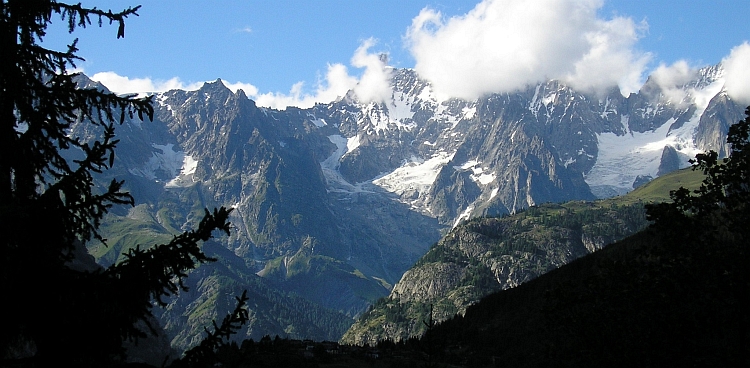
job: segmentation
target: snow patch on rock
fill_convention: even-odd
[[[147,160],[141,168],[132,168],[128,170],[131,174],[143,177],[147,179],[159,182],[168,177],[170,179],[165,181],[165,188],[185,187],[194,184],[193,175],[195,173],[198,163],[193,157],[182,151],[175,151],[173,144],[169,143],[164,145],[156,144],[152,144],[154,150],[151,157]]]
[[[367,182],[354,184],[348,182],[341,174],[339,170],[341,158],[350,151],[349,147],[357,148],[359,140],[354,137],[347,139],[340,135],[331,135],[327,138],[337,146],[336,150],[327,158],[320,163],[322,171],[326,180],[327,188],[328,192],[343,192],[348,193],[371,192]]]
[[[407,204],[413,209],[423,213],[429,211],[424,204],[425,194],[429,191],[442,167],[446,165],[453,157],[455,153],[450,153],[443,151],[435,153],[431,158],[424,160],[414,156],[400,167],[385,175],[379,177],[372,181],[373,184],[387,191],[398,195],[400,202]]]
[[[470,177],[473,181],[482,185],[486,185],[491,183],[495,181],[496,177],[495,173],[489,173],[485,171],[488,169],[481,166],[482,163],[476,160],[470,160],[462,165],[454,166],[454,170],[461,171],[472,170]]]
[[[189,155],[185,155],[183,159],[183,163],[179,174],[174,178],[165,184],[165,188],[172,188],[187,187],[193,185],[195,182],[194,178],[194,174],[197,168],[198,163],[199,162]]]

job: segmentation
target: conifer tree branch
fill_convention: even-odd
[[[95,7],[91,8],[83,8],[80,3],[72,5],[64,3],[52,2],[51,13],[47,16],[50,17],[52,11],[61,15],[63,20],[68,19],[68,28],[71,33],[78,27],[84,28],[91,23],[90,17],[93,15],[98,17],[98,25],[101,26],[104,19],[108,20],[110,24],[117,22],[118,24],[117,39],[124,37],[124,21],[128,16],[133,15],[138,16],[137,12],[141,6],[131,7],[122,11],[114,13],[110,10],[104,11]]]
[[[166,304],[161,298],[186,289],[181,279],[187,276],[186,272],[194,268],[197,262],[203,263],[216,260],[205,255],[199,247],[199,242],[211,239],[213,230],[220,230],[228,235],[230,226],[228,216],[232,210],[222,207],[211,213],[206,209],[204,217],[196,229],[176,236],[167,244],[156,245],[143,251],[139,246],[125,254],[126,260],[112,266],[106,272],[116,279],[127,280],[135,285],[139,285],[138,289],[162,306]]]
[[[104,241],[98,229],[109,209],[116,204],[134,205],[134,198],[123,190],[123,182],[113,179],[106,188],[96,189],[95,176],[113,166],[117,142],[114,127],[127,119],[154,119],[153,97],[122,96],[81,85],[81,75],[68,73],[68,68],[83,59],[77,55],[77,39],[63,51],[50,50],[37,44],[44,36],[55,13],[68,23],[69,31],[92,24],[92,19],[118,24],[118,38],[124,36],[124,19],[136,14],[140,6],[115,12],[52,1],[0,0],[0,147],[13,154],[0,155],[0,225],[6,235],[2,242],[0,293],[15,301],[6,312],[15,318],[4,325],[0,337],[0,353],[11,352],[14,339],[25,338],[35,344],[39,366],[87,361],[93,366],[107,366],[113,354],[120,353],[123,340],[145,336],[137,327],[142,321],[154,333],[150,320],[153,302],[164,305],[163,297],[186,289],[182,279],[199,264],[215,260],[201,251],[199,244],[211,238],[216,229],[229,234],[229,210],[222,208],[208,212],[196,229],[176,236],[168,243],[145,249],[137,247],[126,254],[124,261],[100,271],[80,271],[68,264],[92,237]],[[248,315],[236,311],[228,321],[208,335],[225,339]],[[91,125],[98,136],[92,140],[74,136],[70,130],[79,126]],[[78,329],[80,339],[70,339],[59,332]],[[63,153],[81,150],[83,157],[72,161]],[[42,294],[34,282],[44,278],[49,286]],[[240,306],[247,301],[244,294]]]
[[[205,328],[206,336],[200,344],[187,351],[182,359],[174,362],[171,366],[175,368],[180,367],[206,366],[209,362],[207,360],[213,357],[218,348],[227,343],[230,337],[238,331],[249,319],[249,313],[246,305],[249,300],[246,289],[240,297],[235,297],[237,303],[234,310],[224,318],[221,325],[217,327],[215,319],[213,322],[214,328],[213,332]]]

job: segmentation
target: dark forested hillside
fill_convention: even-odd
[[[670,189],[682,186],[693,188],[698,187],[702,174],[689,170],[682,170],[655,180],[622,197],[593,202],[574,202],[536,206],[512,216],[473,219],[458,226],[432,247],[402,278],[389,297],[378,300],[347,332],[341,340],[347,343],[373,343],[383,339],[399,340],[422,335],[427,328],[421,321],[428,320],[432,304],[434,320],[441,321],[465,312],[467,307],[477,302],[483,297],[497,291],[515,287],[549,271],[635,233],[648,225],[644,204],[668,199]]]
[[[439,347],[436,351],[451,351],[443,358],[456,363],[471,361],[491,365],[492,361],[515,367],[535,367],[553,364],[562,366],[747,366],[750,362],[748,299],[750,292],[747,249],[744,245],[676,243],[650,229],[515,288],[491,295],[467,309],[465,316],[457,316],[437,327],[425,337]]]

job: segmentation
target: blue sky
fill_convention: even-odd
[[[616,82],[623,90],[636,90],[646,77],[661,66],[670,68],[680,61],[692,68],[718,63],[746,41],[750,41],[750,0],[488,0],[481,3],[476,0],[355,0],[291,0],[255,1],[224,0],[202,1],[152,0],[141,2],[140,16],[127,20],[125,38],[116,40],[116,26],[92,27],[70,35],[61,27],[52,27],[44,45],[56,47],[78,36],[80,53],[86,60],[77,66],[118,93],[146,89],[191,88],[219,77],[233,88],[243,88],[251,97],[275,108],[288,104],[306,105],[328,99],[356,83],[376,85],[383,72],[378,70],[377,54],[388,53],[388,66],[414,68],[449,96],[474,97],[482,93],[507,91],[543,77],[560,78],[594,91]],[[116,10],[140,3],[119,0],[81,1],[86,5]]]

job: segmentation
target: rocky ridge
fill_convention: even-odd
[[[192,226],[205,207],[224,206],[234,208],[232,222],[235,227],[230,237],[218,239],[252,277],[261,277],[282,291],[292,292],[320,306],[354,317],[380,297],[386,296],[407,271],[445,231],[474,216],[511,214],[541,203],[588,199],[631,191],[637,178],[657,177],[674,168],[687,166],[686,158],[719,142],[732,117],[743,112],[722,90],[723,81],[719,67],[703,69],[693,82],[678,87],[685,93],[682,101],[671,101],[653,80],[638,93],[625,97],[615,90],[602,98],[584,95],[558,81],[544,82],[515,93],[489,95],[474,101],[456,100],[440,101],[432,94],[430,84],[408,69],[393,69],[391,98],[378,102],[363,102],[352,92],[334,102],[305,109],[272,110],[256,106],[242,91],[231,92],[219,79],[195,91],[175,90],[155,95],[155,122],[128,121],[118,129],[119,144],[115,168],[103,176],[124,179],[137,200],[140,213],[116,208],[110,223],[143,222],[141,228],[164,236]],[[123,250],[141,240],[139,230],[120,238],[112,249]],[[117,253],[101,251],[99,262],[116,261]],[[83,124],[73,129],[83,136],[90,134]],[[175,302],[190,305],[189,297],[180,296]],[[113,236],[124,227],[112,226]]]

